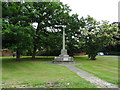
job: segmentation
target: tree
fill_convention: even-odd
[[[34,29],[31,25],[30,27],[30,22],[26,23],[29,19],[26,18],[29,18],[25,15],[24,15],[26,11],[26,9],[24,7],[25,4],[21,4],[17,2],[11,2],[7,3],[3,3],[2,5],[3,9],[2,8],[3,12],[3,16],[2,20],[3,20],[2,30],[2,34],[3,48],[13,49],[11,50],[16,51],[16,60],[20,60],[20,55],[24,53],[28,50],[32,48],[33,42]]]
[[[78,32],[80,26],[80,22],[78,18],[78,15],[76,14],[72,14],[71,16],[69,15],[65,21],[67,23],[63,24],[66,26],[65,29],[66,37],[65,35],[66,39],[66,48],[68,51],[69,55],[73,56],[75,52],[78,52],[79,50],[78,43],[77,38],[78,40],[78,34],[80,34],[80,32]],[[50,54],[52,55],[59,55],[60,53],[61,48],[62,50],[62,34],[63,28],[61,27],[59,27],[57,31],[56,29],[56,32],[48,32],[48,34],[46,34],[47,39],[43,41],[45,41],[46,42],[44,46],[46,46],[48,51],[54,54]],[[56,26],[55,28],[57,28]]]
[[[80,30],[82,36],[80,37],[82,37],[81,40],[82,46],[83,46],[85,51],[87,52],[89,59],[94,60],[95,60],[95,58],[97,54],[97,52],[101,50],[103,48],[110,45],[114,45],[118,42],[117,41],[114,37],[119,37],[119,33],[118,32],[119,30],[117,25],[109,24],[109,22],[107,21],[102,21],[102,23],[101,23],[97,21],[93,18],[89,16],[81,21],[85,22],[85,25],[82,29],[81,27],[81,32]]]
[[[26,27],[22,27],[15,25],[8,25],[4,31],[3,29],[2,36],[2,41],[3,39],[2,45],[3,43],[3,48],[7,48],[12,50],[15,51],[16,51],[16,56],[17,54],[16,59],[19,60],[20,60],[20,55],[25,53],[32,48],[32,43],[33,45],[32,41],[33,43],[33,38],[31,34],[33,30],[31,29],[34,29],[30,26]]]
[[[71,38],[72,36],[77,37],[73,34],[78,33],[77,30],[78,28],[79,30],[79,22],[78,15],[74,15],[76,14],[70,16],[69,13],[71,11],[67,5],[63,5],[63,3],[59,2],[30,2],[22,3],[22,4],[18,2],[11,2],[7,3],[3,3],[2,8],[3,6],[3,21],[5,25],[3,26],[3,30],[7,30],[5,29],[11,28],[12,25],[18,28],[18,24],[20,27],[24,27],[24,28],[29,26],[33,23],[36,22],[38,25],[36,30],[34,29],[31,30],[33,39],[33,48],[31,48],[32,52],[32,57],[35,58],[36,52],[38,49],[39,51],[41,47],[46,49],[47,48],[49,49],[47,50],[57,51],[55,50],[60,50],[62,45],[62,37],[61,39],[62,31],[63,30],[61,27],[57,27],[55,26],[62,25],[66,25],[66,41],[69,41],[65,44],[67,44],[69,51],[74,51],[69,49],[72,49],[70,48],[75,46],[76,45],[71,43],[76,43],[76,41],[75,39],[71,40]],[[3,33],[3,37],[6,34],[10,35],[7,33]],[[6,25],[9,26],[9,27],[5,28]],[[72,52],[71,52],[72,54],[74,53]],[[13,31],[12,33],[14,33]],[[30,32],[29,34],[31,34]],[[12,30],[10,29],[9,30]],[[4,44],[5,46],[5,43]]]
[[[41,55],[55,55],[53,56],[58,55],[59,55],[62,45],[62,36],[61,32],[51,33],[50,31],[47,35],[47,38],[43,38],[46,36],[42,36],[44,37],[40,39],[45,39],[42,41],[44,41],[42,46],[43,46],[44,49],[41,51]]]
[[[31,1],[32,5],[33,6],[26,6],[26,8],[28,11],[29,14],[30,12],[29,18],[31,18],[31,22],[35,22],[38,23],[37,29],[35,30],[34,41],[34,47],[32,55],[32,58],[35,58],[36,52],[36,50],[40,48],[40,47],[44,47],[44,48],[48,47],[52,48],[53,42],[52,44],[48,42],[47,41],[47,45],[49,44],[49,46],[47,46],[45,45],[46,43],[44,40],[47,40],[48,41],[49,36],[53,36],[52,35],[54,36],[53,34],[56,34],[56,32],[59,32],[61,28],[56,27],[56,25],[67,25],[68,22],[67,21],[68,17],[69,19],[69,14],[70,10],[68,6],[66,5],[64,5],[60,2],[36,2],[32,3]],[[51,35],[47,35],[49,34],[47,33],[51,34]]]
[[[66,47],[68,51],[69,55],[73,56],[74,54],[75,53],[80,52],[80,48],[78,44],[79,44],[79,36],[81,33],[79,31],[81,25],[82,27],[82,24],[79,19],[77,14],[72,14],[68,20],[67,19],[68,24],[65,30],[66,36],[66,44],[67,46]]]
[[[60,49],[61,44],[58,44],[59,38],[63,39],[59,36],[61,35],[63,29],[60,27],[56,27],[56,25],[67,25],[67,29],[68,27],[70,32],[71,29],[69,28],[71,25],[71,22],[72,24],[76,24],[77,23],[73,23],[75,18],[77,20],[76,16],[75,15],[71,16],[69,14],[70,10],[71,11],[67,5],[64,5],[60,2],[27,2],[22,4],[18,2],[10,2],[6,3],[3,3],[2,5],[3,9],[3,22],[5,22],[2,29],[6,31],[6,29],[10,28],[11,28],[12,25],[18,28],[18,24],[20,27],[25,27],[29,26],[33,23],[35,22],[38,23],[37,29],[30,32],[33,32],[32,37],[33,35],[33,46],[34,46],[33,50],[32,57],[35,58],[36,50],[41,48],[41,47],[45,48],[49,48],[49,50],[53,50],[52,49],[56,50]],[[54,38],[54,42],[51,43],[50,40],[52,39]],[[7,33],[3,33],[3,37],[5,34],[9,34]],[[56,34],[61,34],[59,35],[55,36],[55,33]],[[53,45],[57,46],[53,48]],[[8,27],[4,27],[5,26],[10,26]],[[8,29],[10,30],[12,29]],[[14,33],[13,31],[12,33]],[[55,38],[53,37],[57,37]],[[70,21],[70,24],[69,22]],[[4,44],[5,46],[5,43]]]

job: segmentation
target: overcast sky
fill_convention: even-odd
[[[88,15],[92,16],[93,17],[97,20],[99,21],[103,20],[107,20],[111,22],[111,23],[113,22],[117,22],[118,20],[118,3],[120,0],[59,0],[65,4],[69,4],[67,5],[71,7],[69,8],[73,10],[72,11],[71,13],[72,13],[76,14],[75,13],[79,14],[79,17],[83,17],[81,16],[86,17]]]

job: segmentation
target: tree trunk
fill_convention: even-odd
[[[35,59],[36,52],[36,48],[35,46],[32,54],[32,59]]]
[[[88,54],[88,58],[91,60],[96,60],[96,58],[95,58],[97,54],[95,53],[91,53],[93,54]]]
[[[16,56],[16,61],[20,61],[20,53],[17,49]]]

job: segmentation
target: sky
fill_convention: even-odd
[[[83,17],[87,17],[87,15],[89,15],[99,21],[103,20],[107,20],[111,22],[110,23],[114,22],[118,22],[118,3],[120,0],[59,0],[64,3],[62,4],[66,4],[71,7],[69,8],[72,9],[71,14],[76,14],[76,12],[79,16],[79,18],[83,16]]]

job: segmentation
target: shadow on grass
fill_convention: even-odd
[[[81,61],[82,60],[86,61],[91,60],[86,56],[87,57],[83,56],[75,56],[74,59],[76,61]]]
[[[17,61],[15,57],[3,57],[2,59],[2,63],[7,62],[17,62],[30,61],[51,61],[55,58],[53,57],[46,57],[40,56],[42,57],[37,57],[34,59],[31,58],[33,57],[23,57],[25,56],[21,57],[19,61]]]
[[[34,58],[33,60],[31,56],[21,56],[20,60],[18,61],[16,61],[16,58],[11,56],[9,57],[2,57],[2,61],[3,63],[6,62],[18,62],[31,61],[52,61],[53,60],[55,56],[36,56],[35,60]],[[80,60],[84,61],[82,60],[86,61],[90,61],[86,55],[86,57],[84,56],[75,56],[74,59],[76,61],[82,61]]]

